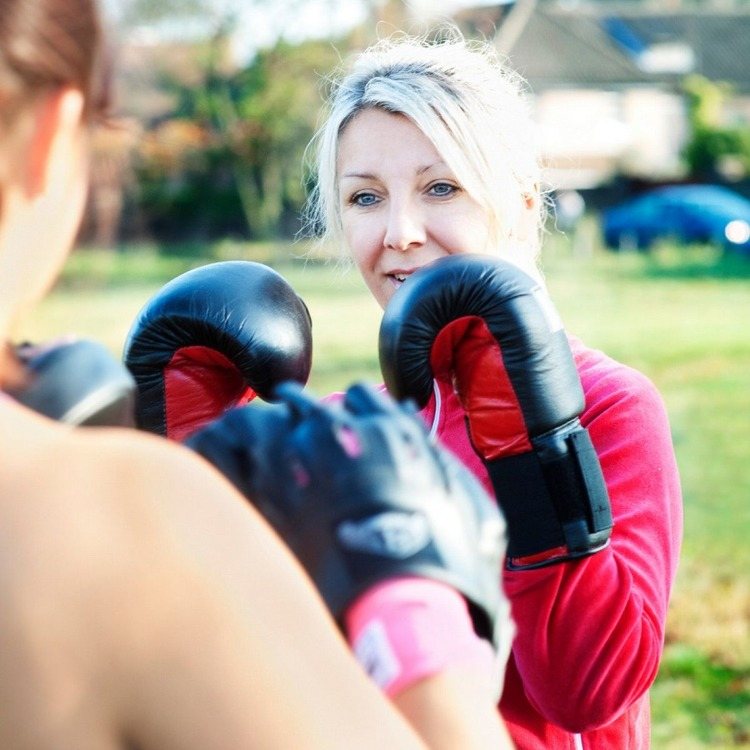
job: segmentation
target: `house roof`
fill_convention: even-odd
[[[654,43],[664,43],[676,39],[681,40],[693,49],[695,56],[694,72],[713,80],[727,81],[743,92],[750,92],[750,11],[742,12],[695,12],[669,16],[637,17],[624,19],[637,35]]]
[[[668,12],[645,9],[641,6],[601,3],[576,4],[538,3],[509,47],[500,51],[508,55],[510,64],[525,77],[534,91],[573,85],[596,88],[613,88],[642,84],[676,85],[688,73],[698,73],[712,80],[729,82],[740,93],[750,93],[750,8],[723,9],[691,8]],[[478,29],[481,21],[486,25],[490,11],[485,7],[462,12],[455,20],[470,33]],[[495,17],[498,33],[495,38],[501,44],[503,24],[509,24],[512,14],[499,9]]]

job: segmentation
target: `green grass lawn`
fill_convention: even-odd
[[[545,269],[550,290],[569,329],[588,343],[647,373],[659,387],[668,406],[683,483],[685,510],[684,552],[670,616],[667,651],[653,694],[654,749],[750,748],[750,451],[747,438],[750,410],[750,263],[723,258],[708,249],[660,248],[650,256],[606,254],[590,238],[585,242],[550,237],[545,255]],[[29,339],[42,339],[68,330],[99,338],[118,354],[132,319],[148,296],[175,274],[211,259],[241,257],[273,263],[306,301],[313,317],[315,353],[310,388],[319,395],[343,388],[356,379],[378,380],[377,339],[380,312],[355,272],[342,270],[337,264],[292,260],[299,250],[276,245],[262,247],[223,243],[206,255],[189,248],[166,256],[148,248],[117,254],[78,251],[71,260],[59,285],[22,332]]]

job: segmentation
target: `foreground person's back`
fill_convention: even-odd
[[[346,652],[317,599],[282,546],[234,492],[186,453],[162,441],[118,430],[68,430],[38,418],[6,399],[0,405],[2,471],[0,475],[0,531],[3,552],[0,567],[0,597],[4,603],[0,629],[0,746],[4,748],[181,748],[350,747],[354,737],[357,747],[419,746],[391,711]],[[377,735],[361,732],[366,725],[377,728]]]

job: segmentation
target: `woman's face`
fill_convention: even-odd
[[[368,287],[383,308],[407,276],[432,261],[451,254],[486,252],[489,240],[489,218],[486,211],[464,190],[431,142],[413,122],[404,116],[373,108],[361,111],[346,127],[340,136],[337,167],[337,177],[344,234],[351,253]]]
[[[87,138],[81,123],[84,103],[82,94],[77,90],[67,89],[46,94],[30,105],[0,148],[0,155],[6,166],[3,176],[3,209],[0,218],[0,322],[4,325],[21,315],[44,293],[56,277],[74,240],[84,208],[87,190]]]

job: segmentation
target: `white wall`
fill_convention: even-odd
[[[675,94],[654,89],[641,88],[618,92],[579,90],[551,90],[534,97],[534,110],[549,181],[554,188],[588,188],[606,182],[618,172],[637,177],[656,179],[672,179],[682,175],[680,153],[688,135],[685,111],[680,97]]]

